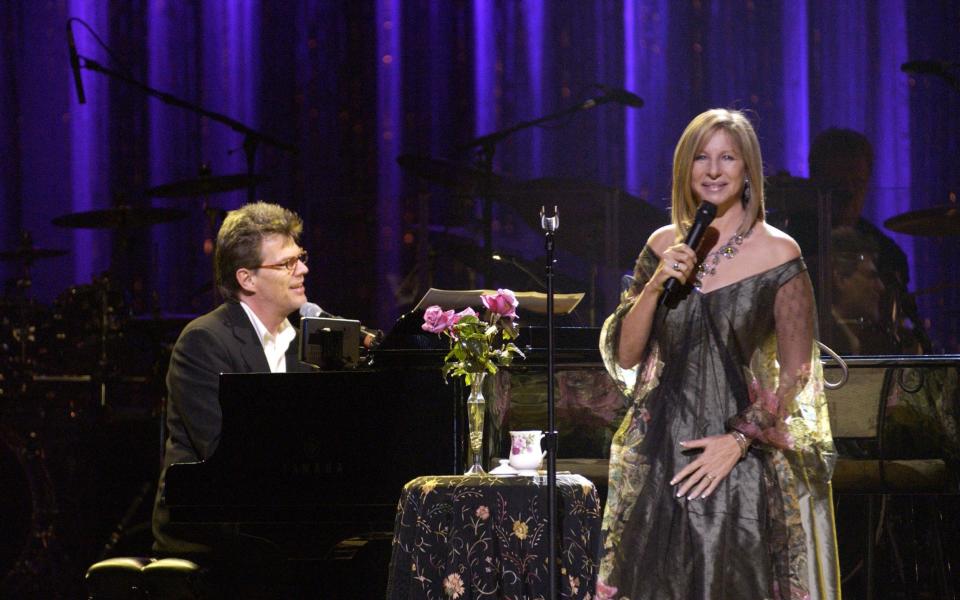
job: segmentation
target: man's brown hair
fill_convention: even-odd
[[[236,278],[236,271],[241,268],[254,269],[262,263],[261,244],[264,237],[276,234],[289,237],[298,242],[303,227],[302,220],[293,212],[278,205],[260,201],[245,205],[228,213],[218,232],[214,261],[215,265],[215,280],[218,290],[224,299],[239,297],[240,286]]]

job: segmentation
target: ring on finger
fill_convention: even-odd
[[[676,262],[675,261],[672,265],[672,269],[676,271],[679,271],[681,266],[680,263]]]
[[[716,478],[715,476],[711,474],[708,474],[704,476],[711,482],[715,480]]]

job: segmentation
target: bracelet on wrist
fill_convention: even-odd
[[[749,449],[750,445],[750,441],[742,432],[735,430],[731,430],[730,434],[735,440],[739,446],[741,455],[740,457],[741,459],[745,458]]]
[[[654,284],[653,280],[649,280],[644,286],[645,289],[650,290],[652,294],[658,295],[663,292],[664,288],[663,285],[658,286]]]

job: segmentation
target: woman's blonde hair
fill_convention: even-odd
[[[745,233],[755,222],[764,220],[764,187],[761,151],[755,131],[744,113],[736,110],[712,109],[697,115],[688,125],[679,139],[674,153],[671,209],[672,221],[679,240],[684,238],[695,217],[697,202],[693,194],[691,183],[692,164],[695,157],[704,147],[713,133],[722,129],[730,135],[737,147],[745,163],[745,175],[749,181],[750,199],[743,198],[745,217],[738,229],[738,233]]]

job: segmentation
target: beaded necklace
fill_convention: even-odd
[[[751,234],[753,230],[753,225],[743,234],[738,233],[731,237],[724,245],[708,254],[697,266],[694,278],[693,287],[699,291],[702,286],[703,277],[715,275],[717,266],[719,264],[721,257],[731,260],[739,253],[739,247]]]

